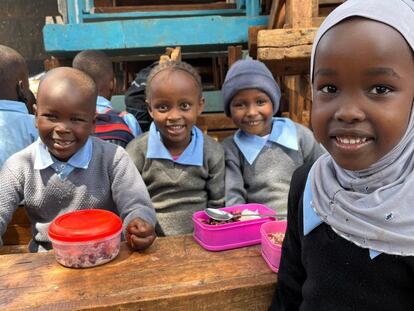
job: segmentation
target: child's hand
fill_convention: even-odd
[[[150,246],[156,238],[155,229],[154,227],[142,219],[140,218],[135,218],[130,221],[127,227],[126,238],[129,245],[132,249],[137,250],[142,250]]]

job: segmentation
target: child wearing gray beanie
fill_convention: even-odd
[[[277,118],[273,117],[279,108],[281,92],[272,74],[263,62],[255,60],[241,60],[232,65],[226,76],[222,90],[225,114],[232,119],[238,128],[234,136],[226,138],[223,142],[226,160],[226,176],[225,180],[226,206],[248,203],[261,203],[280,213],[287,213],[287,198],[291,177],[295,169],[305,163],[312,163],[323,153],[320,146],[315,140],[311,131],[305,127],[287,118]]]

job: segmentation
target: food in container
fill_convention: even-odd
[[[261,240],[260,233],[260,226],[265,223],[276,219],[272,217],[256,217],[253,219],[240,221],[240,218],[233,219],[229,222],[212,222],[208,216],[204,211],[198,211],[193,214],[194,232],[194,239],[205,249],[213,251],[218,251],[237,248],[257,244],[259,244]],[[250,203],[248,204],[244,204],[221,208],[223,210],[236,214],[240,214],[244,213],[244,215],[253,214],[274,214],[276,218],[276,213],[266,206],[261,204]]]
[[[271,221],[263,224],[260,230],[261,234],[261,238],[262,256],[272,271],[278,272],[280,263],[282,248],[282,243],[284,238],[287,225],[287,220],[277,220],[275,221]]]
[[[112,260],[118,255],[120,248],[122,225],[121,219],[115,214],[109,211],[96,209],[89,209],[70,212],[62,215],[56,218],[49,227],[48,234],[53,246],[56,260],[64,266],[74,268],[84,268],[91,267],[103,264]]]

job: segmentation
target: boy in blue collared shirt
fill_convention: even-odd
[[[74,59],[72,66],[77,69],[81,70],[88,74],[95,82],[98,88],[98,93],[96,111],[100,113],[113,109],[112,104],[110,101],[115,90],[116,82],[114,74],[112,62],[104,52],[96,50],[86,50],[77,54]],[[142,133],[139,123],[133,115],[125,111],[122,115],[122,117],[127,125],[130,129],[134,137],[136,137]]]
[[[254,60],[240,60],[231,67],[226,76],[222,91],[224,99],[224,110],[227,116],[231,118],[239,129],[233,136],[226,138],[223,142],[226,158],[226,206],[247,203],[262,203],[280,213],[287,213],[287,199],[291,177],[295,169],[305,163],[314,161],[322,154],[322,150],[309,129],[286,118],[272,118],[279,108],[280,90],[271,73],[262,62]]]
[[[6,46],[0,45],[0,168],[9,156],[31,144],[37,139],[38,135],[34,120],[34,116],[29,114],[26,104],[29,102],[29,90],[28,71],[26,63],[23,57],[16,51]]]
[[[149,112],[154,121],[150,126],[150,130],[131,142],[126,149],[140,172],[147,186],[156,211],[159,224],[158,234],[172,235],[183,234],[192,232],[192,214],[196,211],[211,207],[215,208],[224,206],[224,153],[220,144],[210,137],[202,133],[195,125],[198,115],[202,112],[204,105],[200,75],[188,63],[171,61],[159,65],[153,69],[148,77],[146,91]]]
[[[72,68],[60,67],[48,72],[39,85],[37,105],[35,110],[36,122],[40,138],[28,147],[13,155],[5,162],[0,173],[0,237],[4,233],[20,201],[25,200],[25,209],[32,224],[32,239],[29,245],[29,251],[34,252],[50,249],[51,245],[47,232],[50,224],[57,216],[76,210],[95,208],[109,210],[119,215],[124,223],[124,234],[130,246],[134,249],[142,249],[148,247],[155,238],[154,228],[156,221],[155,212],[152,206],[149,195],[139,173],[125,151],[120,147],[89,135],[94,131],[96,117],[95,110],[97,91],[93,80],[83,72]]]

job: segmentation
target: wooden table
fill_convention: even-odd
[[[104,265],[87,269],[72,269],[63,267],[55,261],[53,252],[32,254],[0,255],[0,310],[154,310],[158,311],[167,310],[268,310],[278,276],[270,270],[262,258],[259,245],[221,252],[209,252],[200,247],[189,234],[185,236],[158,238],[148,250],[140,253],[130,251],[124,243],[119,256],[113,261]]]

